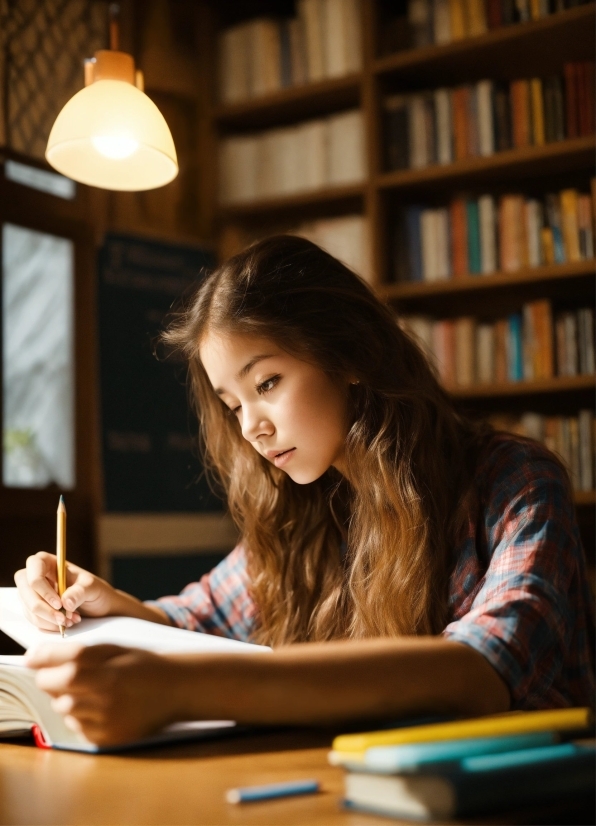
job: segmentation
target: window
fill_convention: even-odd
[[[3,448],[2,476],[5,487],[42,488],[54,482],[65,490],[75,486],[74,416],[73,292],[74,272],[74,244],[68,239],[6,223],[2,227],[2,304]]]

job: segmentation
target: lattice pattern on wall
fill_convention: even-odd
[[[83,61],[85,57],[91,57],[96,50],[107,47],[107,3],[96,0],[0,0],[0,88],[2,111],[0,122],[0,140],[13,149],[34,157],[43,158],[50,130],[58,113],[70,97],[83,87]]]

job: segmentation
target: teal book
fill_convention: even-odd
[[[442,764],[431,764],[414,773],[379,774],[362,770],[346,773],[344,806],[349,809],[399,818],[429,820],[480,815],[533,804],[542,804],[562,800],[593,799],[595,793],[596,759],[595,746],[567,743],[480,756],[474,756]]]
[[[476,738],[469,738],[439,742],[424,743],[395,746],[374,747],[367,750],[364,759],[364,768],[370,771],[380,773],[413,772],[428,766],[471,757],[490,755],[547,746],[558,743],[559,735],[555,732],[546,731],[519,735]]]
[[[524,377],[523,371],[522,332],[522,315],[518,312],[508,317],[507,322],[507,355],[508,377],[509,381],[522,381]]]
[[[481,274],[482,269],[481,258],[480,224],[478,202],[474,200],[470,200],[466,202],[467,225],[468,229],[467,237],[468,241],[468,270],[470,274]]]

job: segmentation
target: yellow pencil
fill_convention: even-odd
[[[57,573],[58,593],[61,598],[66,588],[66,510],[63,497],[61,494],[57,514],[57,534],[56,545]],[[60,631],[62,637],[64,637],[64,625],[59,625]],[[65,613],[64,608],[61,612]]]

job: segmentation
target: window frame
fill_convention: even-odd
[[[98,436],[98,415],[96,371],[96,285],[93,225],[89,219],[90,207],[87,189],[78,184],[75,198],[68,200],[7,179],[4,174],[4,161],[10,159],[48,171],[53,171],[47,164],[7,149],[0,150],[0,224],[9,223],[71,240],[74,246],[73,320],[75,455],[75,487],[67,493],[69,518],[85,525],[83,533],[89,536],[89,546],[80,562],[89,565],[93,562],[93,521],[98,509],[100,492]],[[0,518],[54,518],[60,489],[55,483],[41,489],[5,487],[0,478]],[[2,298],[0,290],[0,419],[2,415]],[[0,232],[0,261],[2,240]]]

